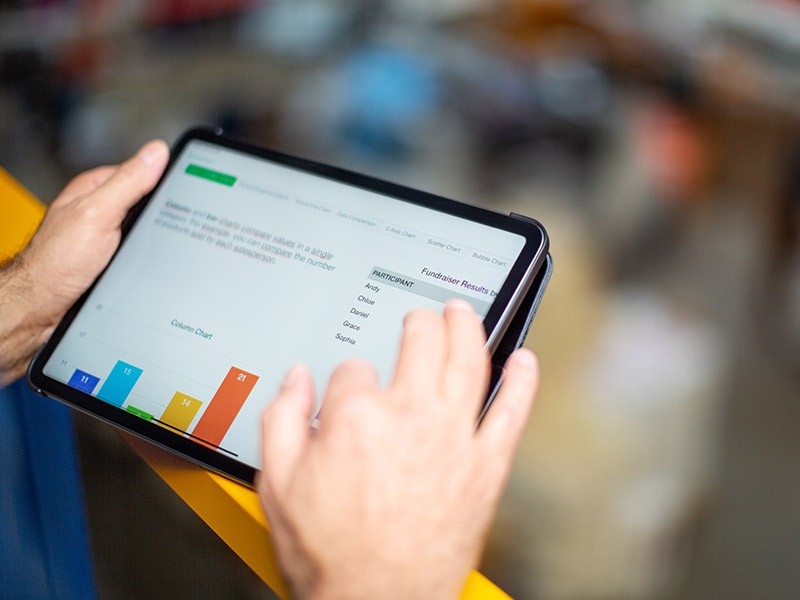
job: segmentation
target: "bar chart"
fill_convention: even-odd
[[[257,376],[232,366],[227,375],[213,397],[208,407],[200,419],[193,432],[193,436],[215,446],[219,445],[241,409],[250,393],[258,380]]]
[[[164,426],[184,432],[188,431],[190,425],[203,403],[199,400],[180,392],[176,392],[159,420]]]
[[[114,367],[97,394],[99,398],[107,402],[116,406],[121,407],[137,382],[143,371],[139,368],[119,360]]]
[[[235,456],[238,454],[221,447],[222,442],[259,379],[259,376],[235,366],[230,367],[208,403],[181,391],[175,391],[167,402],[168,395],[162,398],[166,405],[162,412],[157,415],[130,403],[131,396],[145,371],[140,367],[118,359],[105,379],[77,368],[68,381],[69,386],[92,395],[99,382],[104,381],[95,396],[144,420],[153,422],[167,429],[192,438],[211,447]],[[200,417],[193,429],[190,428],[199,413]]]
[[[101,379],[78,369],[76,369],[68,383],[69,386],[92,395],[92,393]]]

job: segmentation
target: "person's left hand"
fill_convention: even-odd
[[[129,209],[153,188],[163,171],[170,152],[163,141],[155,141],[144,145],[135,156],[118,166],[101,167],[84,173],[73,179],[53,202],[38,231],[20,257],[30,277],[36,300],[44,318],[54,324],[88,287],[107,264],[120,242],[120,225]]]
[[[23,252],[0,272],[0,384],[19,375],[37,347],[44,343],[54,327],[69,308],[91,284],[107,264],[120,242],[120,226],[129,209],[155,186],[167,163],[169,151],[164,141],[153,141],[143,146],[135,156],[118,166],[101,167],[84,173],[73,179],[53,202],[39,229]]]

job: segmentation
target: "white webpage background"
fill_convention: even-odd
[[[259,376],[258,382],[220,445],[257,468],[260,413],[279,388],[283,374],[298,361],[309,365],[319,391],[323,389],[334,367],[349,357],[366,357],[375,364],[384,384],[392,373],[404,314],[417,306],[440,310],[445,303],[367,278],[376,266],[488,304],[492,296],[422,275],[423,268],[498,291],[525,242],[522,236],[505,232],[212,145],[196,141],[189,144],[154,197],[44,369],[47,375],[66,383],[77,368],[101,378],[96,394],[118,359],[144,370],[122,408],[129,405],[159,416],[177,390],[204,402],[188,430],[192,430],[232,365]],[[188,208],[196,215],[210,215],[243,225],[331,254],[332,271],[278,255],[272,265],[160,225],[168,203]],[[237,177],[232,187],[184,173],[189,163]],[[192,328],[194,333],[175,326],[174,321]],[[370,314],[366,317],[354,315],[351,310]]]

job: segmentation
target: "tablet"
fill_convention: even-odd
[[[187,132],[173,148],[170,163],[156,189],[133,209],[123,225],[123,241],[106,270],[69,312],[29,368],[29,380],[35,389],[155,442],[220,472],[252,485],[259,461],[260,413],[278,391],[284,373],[298,361],[308,365],[321,391],[335,367],[348,358],[359,357],[373,361],[384,384],[393,371],[404,316],[410,309],[425,307],[440,311],[451,297],[469,301],[484,319],[489,349],[494,351],[544,263],[549,243],[544,228],[536,221],[501,214],[335,168],[256,147],[227,138],[217,131],[201,129]]]

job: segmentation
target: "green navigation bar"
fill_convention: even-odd
[[[212,181],[230,187],[234,185],[237,179],[235,176],[230,175],[216,171],[194,164],[189,164],[184,173]]]
[[[147,421],[153,421],[154,416],[144,411],[129,405],[126,407],[126,411]]]

